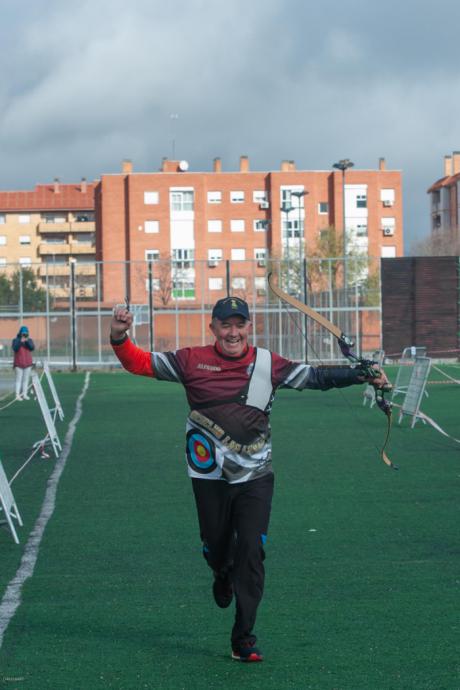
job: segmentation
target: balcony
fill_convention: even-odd
[[[82,232],[95,233],[95,221],[73,221],[70,223],[70,227],[73,232]]]
[[[87,243],[73,243],[73,241],[70,245],[70,253],[74,255],[89,254],[95,254],[96,250],[95,245],[89,242]]]
[[[39,245],[39,255],[68,255],[71,249],[71,245],[68,243],[53,243],[41,242]]]
[[[43,264],[39,266],[39,274],[42,278],[48,276],[51,280],[53,275],[58,276],[70,276],[70,268],[69,264],[54,263],[49,263],[47,264]],[[96,264],[75,264],[75,272],[77,276],[96,276]]]
[[[68,222],[51,223],[41,222],[38,225],[38,233],[67,233],[71,231],[71,224]],[[89,223],[79,223],[76,225],[89,225]],[[94,226],[94,222],[92,225]]]

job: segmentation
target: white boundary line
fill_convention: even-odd
[[[90,373],[86,372],[84,385],[76,403],[76,410],[74,416],[69,425],[65,439],[61,456],[57,460],[53,471],[50,476],[40,514],[26,544],[20,565],[15,575],[8,585],[0,605],[0,649],[2,646],[4,635],[9,624],[21,602],[22,587],[26,580],[32,576],[38,557],[41,541],[48,522],[53,515],[58,484],[70,452],[77,425],[82,413],[82,401],[89,387]]]

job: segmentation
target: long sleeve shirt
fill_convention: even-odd
[[[212,480],[225,480],[230,483],[238,483],[258,478],[272,471],[271,431],[269,418],[276,390],[281,388],[326,390],[362,382],[361,371],[348,367],[314,367],[307,364],[294,362],[267,350],[250,346],[240,357],[227,357],[215,345],[185,348],[168,352],[147,352],[137,347],[128,338],[119,344],[112,343],[114,351],[124,368],[134,374],[153,377],[159,380],[181,383],[184,387],[190,408],[186,426],[186,455],[190,477]]]

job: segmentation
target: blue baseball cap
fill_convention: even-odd
[[[29,335],[29,331],[27,327],[25,326],[21,326],[21,328],[19,330],[19,335]]]
[[[231,317],[232,316],[242,316],[245,320],[250,320],[249,308],[247,302],[237,297],[229,297],[218,300],[215,304],[212,313],[212,318],[217,318],[222,321]]]

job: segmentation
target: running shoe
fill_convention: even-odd
[[[247,643],[243,643],[236,646],[232,649],[232,659],[243,662],[259,662],[263,661],[263,656],[261,652],[253,643],[249,642]]]

